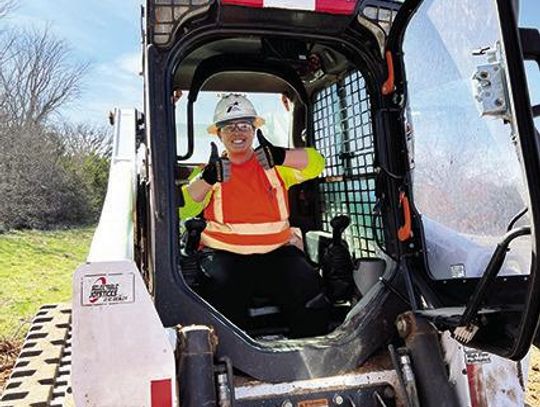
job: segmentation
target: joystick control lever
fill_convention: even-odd
[[[339,215],[335,217],[330,221],[330,225],[332,228],[332,243],[337,244],[341,242],[343,233],[350,223],[350,218],[345,215]]]
[[[346,243],[342,238],[343,233],[350,223],[350,217],[343,215],[338,215],[329,222],[332,229],[332,240],[325,252],[322,264],[322,271],[323,279],[325,283],[327,296],[332,302],[349,300],[352,295],[354,287],[353,274],[353,263]]]
[[[186,230],[187,230],[184,250],[184,254],[188,256],[193,255],[198,248],[200,241],[201,235],[203,231],[206,227],[206,221],[203,219],[197,218],[188,219],[185,223]]]

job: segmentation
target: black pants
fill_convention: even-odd
[[[205,299],[239,327],[245,328],[247,324],[249,303],[254,295],[267,296],[280,307],[288,323],[291,337],[304,337],[325,334],[328,324],[329,308],[307,309],[305,304],[321,293],[323,280],[307,261],[302,251],[293,246],[284,246],[265,254],[242,255],[224,251],[211,251],[202,258],[201,266],[207,278],[202,294]]]

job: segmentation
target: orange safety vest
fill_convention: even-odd
[[[217,183],[213,186],[211,199],[204,212],[207,225],[201,236],[201,242],[204,246],[241,254],[267,253],[289,242],[291,238],[291,231],[288,219],[289,213],[287,191],[284,183],[275,168],[266,171],[258,162],[255,156],[243,164],[231,164],[231,176],[228,182],[222,183]]]

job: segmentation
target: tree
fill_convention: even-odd
[[[64,168],[61,161],[62,151],[58,144],[56,135],[39,126],[31,127],[27,126],[19,128],[11,133],[10,143],[5,144],[0,153],[0,192],[3,198],[0,202],[0,220],[5,228],[50,228],[57,225],[75,223],[83,216],[87,209],[83,195],[78,193],[79,189],[79,182],[75,176]],[[40,142],[35,142],[35,138],[40,138]]]
[[[60,108],[73,101],[79,96],[81,82],[88,65],[73,62],[68,45],[45,30],[6,30],[0,38],[0,48],[4,53],[0,67],[0,194],[0,227],[5,228],[47,228],[65,224],[79,223],[94,219],[91,200],[86,195],[88,191],[78,171],[73,171],[73,165],[67,165],[66,154],[68,148],[62,132],[52,125]],[[0,1],[0,8],[7,3]]]
[[[112,152],[112,136],[111,127],[107,126],[92,125],[87,123],[82,123],[74,124],[66,122],[57,130],[62,137],[62,142],[66,153],[71,155],[80,156],[86,156],[93,155],[105,157],[110,157]]]
[[[1,62],[0,67],[8,62],[11,46],[14,37],[4,30],[0,29],[0,60]],[[0,0],[0,21],[14,8],[16,4],[15,0]],[[0,127],[4,126],[7,118],[5,114],[5,98],[0,91]]]
[[[87,221],[96,221],[100,213],[107,189],[108,175],[112,145],[112,134],[111,127],[91,125],[85,123],[76,125],[65,123],[60,132],[64,150],[62,161],[65,167],[80,180],[80,188],[84,190],[88,208],[86,216]]]
[[[42,30],[16,30],[3,38],[3,45],[0,49],[5,49],[3,62],[0,66],[0,104],[9,127],[15,126],[19,127],[39,125],[43,125],[62,107],[79,97],[81,81],[89,65],[73,62],[69,48],[64,41],[57,38],[46,28]]]

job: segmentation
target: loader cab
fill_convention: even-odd
[[[299,244],[314,267],[320,272],[325,251],[332,237],[331,220],[339,216],[346,215],[350,224],[345,230],[344,237],[356,267],[357,280],[361,279],[359,268],[360,262],[376,264],[374,273],[384,274],[386,263],[383,252],[379,247],[383,240],[381,222],[371,210],[375,205],[375,153],[368,86],[358,68],[329,43],[295,39],[286,39],[272,36],[219,38],[197,49],[178,65],[174,75],[174,88],[182,90],[182,96],[175,104],[176,149],[180,184],[187,182],[193,169],[204,165],[208,161],[210,142],[216,142],[222,151],[220,139],[206,132],[207,125],[212,122],[214,106],[222,93],[241,93],[247,95],[266,122],[261,130],[273,144],[288,148],[313,146],[326,157],[326,169],[320,178],[294,187],[289,191],[290,223],[301,238]],[[248,312],[251,316],[249,327],[240,327],[251,335],[259,338],[280,333],[287,334],[275,305],[263,298],[256,297]],[[349,296],[332,304],[331,330],[342,323],[347,313],[362,296],[361,289],[351,287]],[[198,288],[191,270],[196,267],[190,259],[181,258],[180,263],[191,264],[180,273],[196,293]],[[362,282],[362,291],[366,293],[368,281],[375,284],[377,276],[373,274]],[[345,180],[346,173],[352,176],[350,183]],[[359,117],[353,122],[353,112],[359,113]],[[346,108],[351,114],[339,112]],[[186,219],[180,220],[181,230]],[[190,134],[193,147],[190,152]]]
[[[531,181],[540,173],[539,151],[523,74],[523,64],[511,2],[486,0],[469,14],[466,2],[406,1],[349,1],[317,2],[319,9],[260,7],[259,2],[227,0],[194,2],[188,6],[178,6],[175,1],[147,1],[145,20],[145,71],[146,143],[149,148],[147,182],[141,190],[149,208],[137,234],[146,249],[140,263],[164,326],[203,324],[213,327],[219,339],[218,356],[230,358],[234,368],[260,380],[277,381],[327,376],[355,369],[388,343],[400,340],[395,321],[404,311],[411,311],[473,346],[514,359],[522,358],[530,345],[540,310],[535,231],[540,207],[540,187]],[[326,336],[296,340],[272,339],[239,327],[235,326],[203,299],[189,283],[189,266],[182,262],[180,231],[187,219],[178,219],[179,187],[187,182],[193,169],[207,162],[211,137],[206,132],[219,92],[247,93],[268,123],[264,131],[274,143],[286,147],[314,146],[326,157],[326,168],[320,177],[290,190],[291,224],[301,229],[307,256],[318,267],[325,234],[332,233],[331,220],[341,214],[351,219],[344,235],[354,262],[355,295],[334,315],[333,328]],[[477,34],[478,21],[487,15],[489,23]],[[262,330],[276,327],[276,321],[264,320]],[[183,95],[173,101],[173,91]]]

